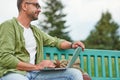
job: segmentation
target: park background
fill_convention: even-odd
[[[55,14],[54,12],[52,16],[56,15],[60,17],[55,19],[61,19],[58,21],[64,21],[61,23],[63,27],[60,28],[60,26],[55,27],[52,29],[48,29],[51,30],[55,30],[55,28],[58,28],[64,32],[60,34],[61,35],[65,35],[65,37],[67,36],[70,38],[67,40],[76,41],[80,40],[82,41],[86,44],[86,48],[93,48],[106,49],[110,49],[119,50],[120,48],[120,27],[119,29],[120,21],[120,15],[119,17],[120,11],[120,0],[48,0],[39,0],[41,7],[41,11],[42,11],[39,16],[39,20],[33,22],[33,24],[34,24],[41,28],[45,28],[41,25],[45,19],[45,16],[47,15],[44,14],[46,10],[50,9],[50,5],[52,7],[51,10],[51,12],[53,8],[57,10]],[[2,0],[0,4],[0,11],[1,9],[0,15],[1,15],[0,19],[0,23],[8,19],[10,19],[13,17],[17,17],[18,13],[18,11],[16,5],[17,0],[12,0],[8,2],[8,0]],[[44,23],[45,25],[49,26],[49,25],[53,25],[51,21],[50,20],[48,25],[48,21],[46,24]],[[46,31],[48,33],[52,34],[54,33],[56,37],[56,34],[58,33]],[[60,5],[56,5],[56,3],[60,3]],[[48,2],[52,4],[48,5],[47,4]],[[58,20],[52,20],[54,22]],[[60,6],[63,6],[63,7],[60,8]],[[47,7],[47,9],[44,8]],[[59,16],[62,15],[61,17]],[[48,18],[48,15],[47,16]],[[61,36],[60,37],[61,39]]]

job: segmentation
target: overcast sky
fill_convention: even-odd
[[[94,29],[94,26],[98,21],[101,17],[102,12],[104,12],[108,11],[112,14],[113,20],[119,24],[120,26],[120,0],[62,0],[65,6],[66,6],[64,10],[64,11],[67,15],[66,18],[67,22],[66,25],[70,25],[69,30],[71,30],[70,35],[71,36],[73,40],[77,41],[78,40],[82,40],[86,39],[92,29]],[[17,17],[18,13],[16,5],[17,0],[1,0],[0,5],[0,23],[1,23],[6,20],[9,19],[11,19],[13,17]],[[41,1],[39,0],[39,1],[42,7],[42,5],[43,5]],[[41,18],[40,17],[39,15],[39,18],[40,19],[43,19]]]

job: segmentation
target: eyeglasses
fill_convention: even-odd
[[[40,3],[30,2],[25,2],[27,4],[31,4],[33,5],[38,9],[42,7],[38,4]]]

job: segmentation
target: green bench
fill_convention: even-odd
[[[89,49],[85,49],[85,51],[80,53],[80,56],[79,54],[78,59],[80,59],[80,66],[82,69],[83,70],[89,74],[89,75],[92,79],[93,80],[120,80],[120,51],[110,50],[103,50]],[[72,54],[74,51],[74,49],[61,50],[56,48],[57,47],[44,47],[44,59],[57,60],[55,59],[60,60],[64,59],[69,60],[73,54]]]

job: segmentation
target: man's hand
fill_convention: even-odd
[[[39,68],[40,66],[40,69],[44,69],[46,67],[50,68],[54,68],[55,66],[55,65],[52,61],[48,60],[45,60],[41,61],[39,64],[35,65]]]
[[[81,47],[84,52],[85,46],[82,42],[78,41],[76,42],[75,42],[71,44],[71,48],[74,48]]]

